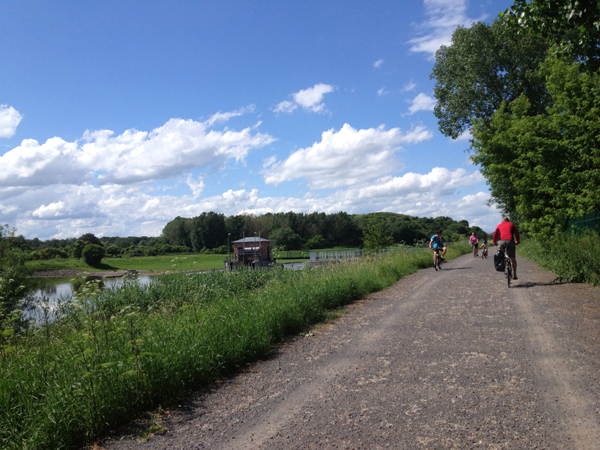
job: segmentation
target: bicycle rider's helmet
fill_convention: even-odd
[[[485,244],[487,242],[484,238],[483,243]]]

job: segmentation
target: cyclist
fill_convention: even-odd
[[[487,246],[487,241],[484,239],[482,242],[481,251],[482,249],[482,255],[486,251],[488,247]]]
[[[497,227],[493,236],[493,246],[498,244],[501,249],[505,247],[506,254],[510,258],[513,270],[513,279],[517,281],[517,271],[516,250],[515,246],[519,244],[520,240],[519,232],[514,224],[510,222],[508,217],[504,215],[502,222]]]
[[[435,250],[441,248],[442,248],[442,252],[441,259],[444,260],[444,256],[446,252],[447,249],[445,245],[445,240],[442,234],[442,231],[438,231],[431,239],[428,247],[434,249],[433,261],[433,265],[435,268]]]
[[[470,237],[470,243],[472,247],[473,253],[475,255],[477,255],[478,243],[478,238],[473,231],[472,234]]]

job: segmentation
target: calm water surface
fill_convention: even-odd
[[[71,298],[77,284],[81,284],[81,278],[67,277],[65,278],[46,278],[40,279],[40,288],[34,293],[34,303],[32,308],[25,311],[23,316],[29,319],[33,319],[36,323],[42,324],[54,321],[54,314],[61,300],[65,301]],[[94,276],[85,277],[86,281],[100,280],[104,288],[115,287],[124,283],[123,278],[106,278]],[[137,281],[141,286],[149,283],[160,275],[149,276],[147,275],[141,275],[137,277]]]

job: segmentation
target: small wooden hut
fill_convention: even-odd
[[[232,242],[233,248],[233,258],[228,264],[229,268],[248,266],[255,267],[264,267],[272,264],[273,260],[271,257],[270,240],[257,237],[248,237]]]

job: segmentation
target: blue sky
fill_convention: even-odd
[[[444,215],[492,230],[501,219],[497,208],[487,206],[490,191],[476,167],[469,163],[467,139],[451,140],[440,134],[432,110],[434,81],[429,79],[436,49],[449,42],[453,29],[481,20],[490,21],[513,1],[438,0],[381,2],[311,1],[73,1],[40,1],[0,2],[0,219],[28,238],[74,237],[89,232],[100,236],[159,235],[165,224],[177,216],[192,217],[211,210],[229,215],[288,211],[365,213],[383,211],[430,217]]]

